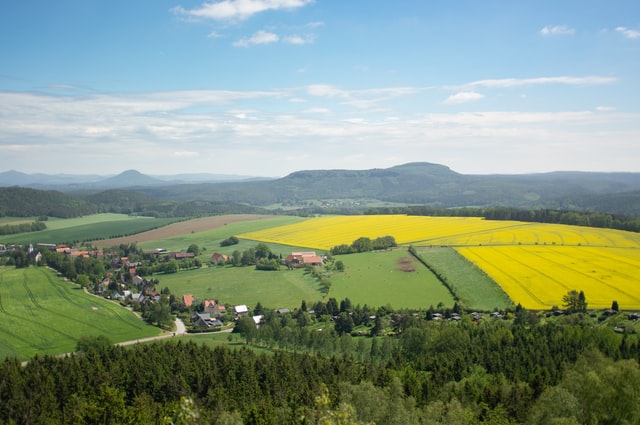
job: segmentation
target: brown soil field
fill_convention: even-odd
[[[116,246],[122,244],[141,243],[155,240],[168,238],[185,234],[199,232],[218,228],[230,223],[254,220],[270,217],[269,215],[263,215],[240,214],[236,215],[226,215],[205,217],[178,222],[167,226],[133,235],[119,238],[114,238],[105,240],[95,241],[94,244],[100,247],[107,247]]]

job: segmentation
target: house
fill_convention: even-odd
[[[192,252],[172,252],[168,254],[168,258],[178,260],[176,261],[181,261],[185,259],[191,258],[195,258],[195,254]]]
[[[252,316],[252,318],[256,327],[259,327],[264,317],[263,315],[255,315],[257,316]]]
[[[144,278],[136,274],[136,275],[132,277],[132,280],[133,284],[138,285],[142,285],[144,282]]]
[[[209,299],[203,301],[203,312],[208,313],[215,317],[219,317],[224,315],[226,313],[226,309],[224,305],[219,304],[215,299]]]
[[[186,307],[190,307],[192,306],[195,299],[195,297],[191,294],[186,294],[182,296],[182,301],[185,306]]]
[[[203,328],[219,327],[223,325],[221,321],[217,319],[213,318],[207,313],[196,313],[191,317],[191,321],[196,327]]]
[[[40,264],[42,261],[42,256],[41,252],[37,251],[33,251],[29,253],[30,261],[34,264]]]
[[[290,313],[290,310],[287,308],[279,308],[281,309],[277,309],[276,312],[278,314],[286,314]]]
[[[307,265],[315,266],[319,266],[323,264],[323,258],[315,253],[317,252],[293,252],[285,258],[285,264],[290,267],[303,267]]]
[[[217,265],[220,263],[225,263],[228,261],[229,257],[226,255],[217,252],[213,254],[211,258],[211,263]]]
[[[248,307],[245,305],[239,305],[234,307],[234,311],[235,315],[239,316],[241,315],[248,314]]]

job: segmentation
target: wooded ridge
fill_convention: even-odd
[[[47,208],[59,216],[66,216],[70,207],[86,214],[93,212],[155,212],[157,216],[207,214],[225,212],[259,212],[256,208],[278,205],[288,208],[308,207],[310,201],[350,199],[424,205],[443,208],[500,206],[524,209],[549,209],[605,213],[633,216],[640,216],[640,173],[559,172],[516,175],[466,175],[454,172],[446,166],[428,163],[411,163],[384,169],[356,170],[324,170],[298,171],[279,179],[206,183],[199,182],[178,184],[149,177],[136,172],[128,171],[110,179],[112,187],[104,181],[98,185],[52,185],[48,190],[20,192],[14,187],[0,189],[0,215],[29,215],[20,211],[29,209],[29,205],[47,203]],[[340,206],[341,213],[354,209],[353,205],[348,207]],[[0,174],[0,185],[6,184]]]

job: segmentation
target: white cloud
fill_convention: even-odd
[[[604,112],[615,111],[616,109],[615,107],[607,106],[598,106],[595,108],[597,111]]]
[[[485,97],[482,93],[473,92],[465,91],[466,92],[461,92],[454,94],[450,96],[441,103],[453,105],[454,104],[459,104],[476,101],[481,99]]]
[[[619,80],[614,77],[609,77],[593,76],[581,77],[561,76],[559,77],[516,78],[496,79],[479,80],[472,82],[467,85],[472,86],[495,87],[515,87],[529,85],[554,84],[579,85],[598,85],[615,83]]]
[[[178,6],[172,9],[174,13],[193,18],[210,19],[218,21],[227,21],[244,20],[249,18],[256,14],[268,11],[289,10],[303,7],[311,3],[314,0],[223,0],[219,1],[204,2],[200,7],[190,9],[186,9],[181,6]]]
[[[557,25],[555,26],[546,26],[540,30],[540,34],[544,36],[567,35],[571,35],[575,34],[575,29],[572,28],[565,25]]]
[[[238,47],[249,47],[254,45],[275,43],[279,41],[279,36],[274,33],[262,30],[260,30],[252,35],[251,37],[238,40],[233,43],[233,46]]]
[[[315,38],[314,36],[310,35],[306,36],[292,35],[293,36],[288,36],[283,38],[283,42],[290,44],[299,45],[310,44],[314,42]]]
[[[171,173],[190,171],[240,172],[249,175],[282,175],[289,171],[314,168],[363,168],[394,165],[417,160],[443,163],[461,172],[543,171],[540,167],[560,169],[592,167],[637,170],[636,159],[640,154],[640,115],[619,112],[605,107],[559,112],[481,111],[458,113],[431,113],[437,100],[416,95],[409,109],[404,102],[395,102],[399,96],[421,93],[426,88],[400,87],[349,90],[329,85],[314,85],[269,91],[228,91],[202,90],[98,95],[89,93],[67,94],[38,94],[23,92],[0,92],[0,104],[4,105],[0,133],[0,163],[25,171],[107,173],[143,166],[156,167],[154,172]],[[283,159],[289,152],[313,151],[309,158],[289,163]],[[383,114],[355,108],[368,101],[386,109]],[[553,163],[543,162],[550,150],[555,152]],[[306,99],[303,107],[296,101]],[[346,161],[359,155],[365,157]],[[47,152],[41,156],[32,152]],[[500,156],[500,166],[494,161]]]
[[[620,33],[626,38],[631,39],[640,39],[640,31],[627,28],[627,27],[620,26],[615,29],[615,30]]]

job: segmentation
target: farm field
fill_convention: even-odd
[[[312,218],[294,224],[236,235],[243,238],[266,242],[271,242],[296,246],[306,246],[321,250],[328,250],[333,246],[341,244],[349,244],[359,237],[374,238],[387,235],[394,236],[398,244],[422,246],[443,245],[451,246],[528,244],[539,245],[570,245],[628,247],[640,247],[640,234],[615,230],[554,224],[530,223],[511,221],[494,221],[476,217],[442,217],[391,215],[333,216]]]
[[[576,246],[517,246],[491,246],[458,248],[459,252],[486,272],[503,288],[513,301],[529,309],[549,309],[553,306],[562,306],[562,297],[570,290],[583,290],[590,308],[610,308],[613,300],[618,301],[621,309],[640,309],[640,284],[637,273],[640,268],[640,248],[612,248]]]
[[[412,308],[416,309],[427,308],[431,305],[435,307],[440,303],[448,307],[452,306],[454,302],[453,298],[446,287],[422,264],[410,255],[404,247],[388,251],[373,252],[345,255],[338,258],[345,263],[345,271],[333,274],[331,278],[332,285],[328,295],[338,300],[349,298],[353,304],[367,305],[375,307],[389,305],[395,308]]]
[[[133,234],[164,226],[177,220],[170,219],[134,216],[130,216],[122,214],[96,214],[83,217],[67,219],[60,219],[50,218],[46,223],[47,229],[39,231],[0,236],[0,243],[18,243],[22,244],[37,243],[58,243],[70,241],[81,241],[108,238],[116,235]]]
[[[161,330],[146,324],[129,311],[118,305],[104,299],[87,294],[78,286],[64,281],[55,275],[54,271],[41,267],[33,267],[22,269],[0,267],[0,320],[2,324],[0,328],[0,359],[12,355],[24,361],[36,354],[50,353],[54,354],[74,351],[78,338],[85,335],[104,335],[114,342],[129,340],[157,335]]]
[[[243,304],[254,306],[259,302],[266,307],[273,308],[296,308],[300,306],[302,300],[312,303],[321,299],[322,295],[318,289],[318,282],[311,276],[304,274],[302,270],[259,271],[252,267],[210,267],[163,275],[158,275],[161,288],[168,287],[172,294],[179,296],[186,294],[192,294],[200,301],[213,298],[222,303],[234,305]]]
[[[507,295],[490,277],[471,262],[461,255],[455,249],[448,247],[418,247],[415,252],[438,273],[446,278],[450,286],[452,286],[463,305],[482,310],[505,309],[514,305]]]
[[[526,223],[511,221],[492,221],[469,217],[430,217],[390,215],[386,216],[358,216],[318,217],[292,225],[239,235],[240,237],[268,242],[293,244],[327,250],[334,245],[347,244],[362,236],[373,238],[388,235],[394,236],[398,243],[417,247],[452,246],[490,276],[514,302],[531,309],[548,309],[555,305],[561,306],[563,296],[570,290],[584,290],[591,308],[607,308],[616,299],[623,309],[640,309],[640,290],[633,272],[640,267],[640,234],[616,230],[554,224]],[[466,286],[471,291],[462,297],[483,296],[471,287]]]

